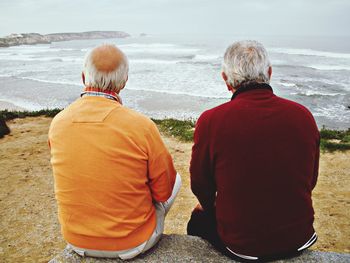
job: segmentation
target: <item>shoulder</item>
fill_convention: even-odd
[[[293,101],[283,98],[276,96],[276,101],[277,99],[282,107],[282,108],[285,118],[289,120],[290,122],[294,122],[295,125],[299,127],[303,127],[305,129],[310,129],[316,131],[317,134],[318,132],[318,128],[315,120],[314,117],[308,108],[294,101]]]
[[[200,133],[201,134],[205,133],[205,134],[209,133],[209,129],[210,130],[212,125],[221,119],[220,116],[223,116],[223,114],[232,102],[230,101],[225,103],[205,111],[201,114],[196,123],[195,131],[195,135]]]
[[[310,118],[314,119],[312,114],[307,107],[306,107],[301,104],[294,101],[283,98],[276,96],[276,99],[287,108],[287,109],[296,114],[299,114],[304,115]]]
[[[200,116],[197,121],[197,123],[204,123],[209,122],[219,114],[226,109],[229,105],[230,104],[232,104],[232,101],[230,101],[225,103],[224,103],[208,110],[204,111]]]
[[[122,106],[124,107],[119,107],[113,110],[109,115],[107,120],[105,120],[114,126],[116,124],[131,135],[132,134],[143,137],[150,133],[157,133],[158,131],[156,124],[147,116],[132,109]]]
[[[54,116],[54,117],[51,122],[50,126],[50,130],[59,123],[63,121],[67,118],[69,110],[69,105],[68,107],[64,109]]]
[[[69,120],[70,122],[71,118],[71,113],[73,109],[78,106],[82,98],[79,98],[70,104],[65,108],[57,114],[55,116],[52,120],[51,125],[49,126],[54,126],[55,124],[63,122]]]
[[[147,126],[153,124],[153,121],[147,116],[134,110],[124,106],[114,109],[111,115],[112,118],[116,118],[120,120],[124,120],[130,122],[129,124],[134,124],[139,126],[141,125],[145,125]]]

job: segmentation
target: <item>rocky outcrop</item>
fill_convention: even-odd
[[[48,263],[59,263],[63,262],[68,263],[97,263],[126,262],[183,262],[204,262],[209,263],[218,262],[222,263],[235,262],[218,252],[207,242],[200,238],[191,236],[181,235],[164,235],[156,247],[145,254],[138,257],[134,260],[128,261],[106,259],[86,258],[81,257],[71,250],[72,249],[67,248]],[[341,263],[350,262],[350,254],[344,254],[328,252],[306,251],[300,256],[286,260],[276,261],[274,262],[291,262],[295,263],[302,262],[314,262],[320,263],[337,262]]]
[[[45,35],[51,42],[65,41],[69,40],[90,39],[97,39],[118,38],[125,38],[130,36],[130,35],[124,32],[118,31],[88,31],[90,32],[72,33],[57,33]]]
[[[93,39],[122,38],[129,37],[129,34],[121,31],[87,31],[89,32],[69,33],[58,33],[43,35],[36,33],[31,33],[13,34],[0,38],[0,47],[6,47],[20,45],[48,44],[52,42],[85,39]]]
[[[49,39],[44,36],[46,35],[41,35],[37,33],[27,33],[23,34],[12,34],[3,38],[0,38],[0,47],[6,47],[20,45],[25,45],[42,44],[46,44],[50,43]]]

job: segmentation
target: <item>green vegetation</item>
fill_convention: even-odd
[[[167,135],[172,136],[182,141],[187,142],[193,142],[193,135],[195,124],[195,120],[187,120],[165,119],[160,120],[158,119],[152,119],[157,125],[162,132]],[[347,130],[333,130],[327,129],[323,127],[320,131],[321,137],[321,142],[320,146],[322,151],[341,151],[350,150],[350,128]],[[0,125],[0,138],[9,133],[9,130],[5,122],[17,118],[33,117],[40,116],[53,117],[62,110],[60,109],[45,109],[47,110],[33,111],[10,111],[6,110],[0,111],[0,121],[3,120],[3,121]]]
[[[341,151],[350,150],[350,128],[347,130],[334,130],[326,129],[324,126],[320,131],[321,136],[321,140],[320,147],[322,151],[334,151],[338,150]]]
[[[166,119],[161,120],[153,119],[152,119],[157,125],[160,130],[166,134],[177,138],[185,142],[192,142],[193,138],[193,134],[195,125],[195,121],[193,120],[188,120]]]
[[[32,117],[43,116],[49,117],[53,117],[63,109],[54,108],[56,109],[47,109],[36,111],[12,111],[4,110],[0,111],[0,119],[1,117],[6,121],[7,121],[18,118]]]

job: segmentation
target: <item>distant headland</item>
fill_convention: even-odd
[[[65,33],[55,33],[43,35],[36,33],[29,33],[13,34],[0,38],[0,47],[7,47],[21,45],[49,44],[52,42],[65,41],[74,40],[93,39],[116,38],[122,38],[131,37],[128,33],[120,31],[87,31],[89,32]]]

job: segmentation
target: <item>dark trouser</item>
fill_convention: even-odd
[[[205,211],[198,205],[193,211],[189,222],[187,226],[187,235],[198,236],[206,240],[210,243],[219,251],[230,258],[240,262],[250,262],[254,261],[263,262],[274,260],[294,257],[300,255],[303,251],[294,251],[287,253],[276,255],[261,257],[257,260],[247,260],[239,257],[233,254],[228,250],[226,246],[221,240],[218,234],[217,229],[217,224],[216,220],[215,211],[209,212]]]

